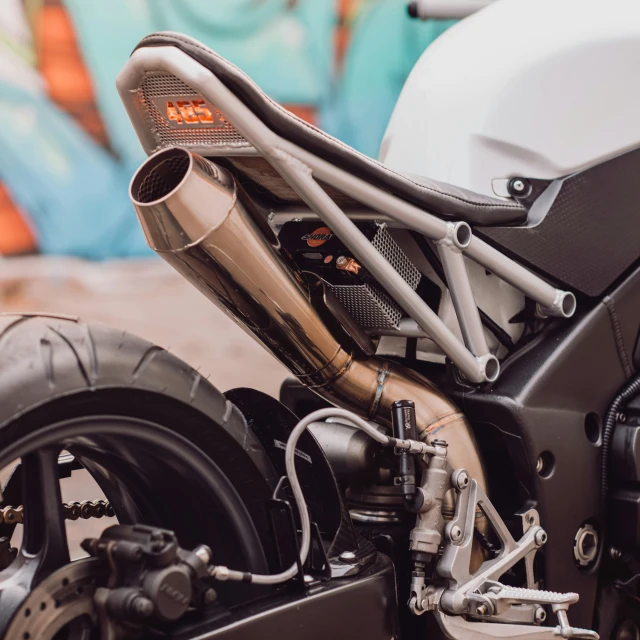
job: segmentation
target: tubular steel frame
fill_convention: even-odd
[[[571,317],[577,304],[572,293],[557,289],[475,236],[467,223],[446,221],[379,188],[347,172],[276,134],[259,118],[208,69],[176,47],[145,47],[136,50],[118,76],[117,87],[138,136],[146,153],[151,154],[164,147],[157,138],[137,99],[137,92],[146,73],[162,73],[173,75],[202,95],[206,101],[219,109],[252,147],[186,145],[190,151],[209,157],[221,156],[256,155],[264,157],[309,207],[347,246],[414,322],[432,339],[471,382],[478,383],[496,381],[500,367],[497,359],[489,350],[463,257],[473,260],[538,303],[541,312],[550,316]],[[328,184],[398,225],[421,233],[436,243],[446,274],[456,313],[462,332],[464,343],[455,335],[359,230],[349,215],[342,210],[319,184],[318,179]]]

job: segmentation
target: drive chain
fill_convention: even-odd
[[[87,500],[82,502],[71,502],[62,504],[64,519],[74,521],[80,519],[87,519],[107,517],[112,517],[116,514],[109,502],[104,500],[97,500],[91,501]],[[9,506],[0,509],[0,524],[22,524],[24,519],[24,508],[22,505],[17,507]]]

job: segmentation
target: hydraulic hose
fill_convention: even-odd
[[[288,438],[285,453],[285,461],[286,471],[297,508],[300,516],[302,535],[300,549],[300,564],[304,564],[309,552],[311,537],[311,525],[307,507],[295,467],[295,455],[297,443],[301,435],[311,423],[331,418],[343,418],[384,446],[407,450],[411,453],[423,454],[435,452],[434,447],[418,441],[398,439],[382,434],[364,420],[355,414],[347,410],[335,408],[325,408],[313,412],[298,422]],[[287,569],[281,573],[266,575],[254,574],[231,569],[218,565],[211,567],[209,573],[214,579],[248,582],[255,584],[272,585],[283,583],[295,577],[298,572],[298,564],[294,563]]]

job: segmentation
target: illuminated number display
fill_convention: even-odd
[[[204,99],[185,99],[177,96],[160,100],[156,99],[153,100],[156,107],[166,119],[170,127],[174,128],[195,127],[224,127],[227,123],[220,112],[208,105]]]

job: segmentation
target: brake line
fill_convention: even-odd
[[[285,467],[294,498],[300,517],[302,534],[300,550],[300,564],[304,564],[309,552],[311,537],[311,527],[309,513],[295,467],[297,441],[310,424],[329,418],[340,418],[347,419],[351,424],[364,432],[383,446],[406,450],[410,453],[422,455],[435,452],[435,448],[425,443],[412,440],[397,439],[393,437],[382,434],[362,418],[347,410],[335,408],[327,408],[314,411],[298,422],[288,438],[285,453]],[[276,574],[256,574],[230,569],[226,566],[218,565],[210,566],[209,575],[215,579],[245,582],[266,585],[273,585],[285,582],[296,576],[298,572],[298,566],[297,561],[284,571]]]

